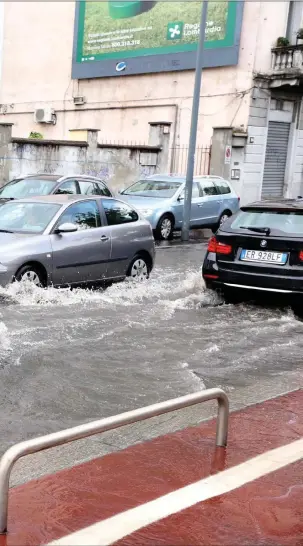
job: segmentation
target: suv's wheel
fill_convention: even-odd
[[[157,225],[155,232],[155,237],[159,240],[167,240],[172,239],[173,235],[174,224],[174,220],[172,216],[168,214],[164,214],[160,219]]]
[[[147,260],[138,254],[137,256],[135,256],[130,265],[128,269],[127,276],[135,280],[139,281],[143,281],[148,279],[149,278],[150,270],[150,266]]]
[[[226,221],[232,214],[230,211],[226,210],[221,215],[217,224],[215,224],[212,228],[213,233],[216,233],[217,231]]]
[[[26,265],[22,267],[21,267],[17,273],[16,272],[15,278],[14,280],[18,282],[30,282],[37,286],[42,287],[46,284],[45,283],[42,272],[36,267],[31,265]]]

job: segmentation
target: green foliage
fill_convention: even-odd
[[[289,45],[289,40],[285,37],[278,37],[277,40],[277,47],[285,47]]]
[[[43,135],[42,134],[38,132],[34,132],[32,131],[29,136],[30,139],[43,139]]]

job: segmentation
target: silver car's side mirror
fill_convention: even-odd
[[[178,201],[184,201],[184,197],[185,196],[181,195],[178,197]]]
[[[76,224],[72,223],[65,223],[60,225],[56,228],[55,233],[70,233],[78,231],[78,227]]]

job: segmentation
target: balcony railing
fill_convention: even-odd
[[[276,47],[272,49],[272,71],[274,72],[303,73],[303,45],[291,45],[289,46]]]

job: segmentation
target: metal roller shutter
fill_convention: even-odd
[[[262,197],[283,197],[283,192],[284,182],[290,129],[290,123],[280,122],[269,122],[265,160],[262,189]]]

